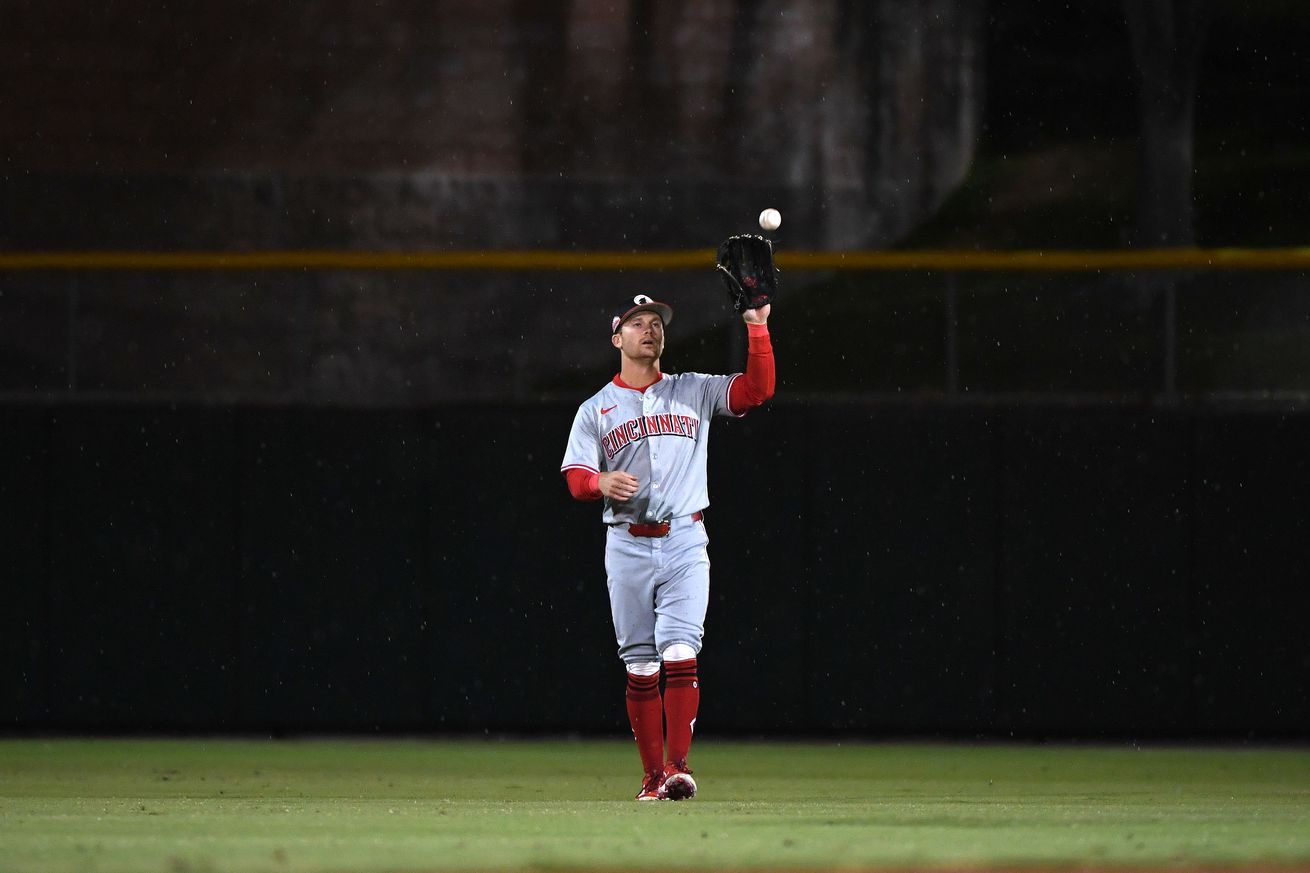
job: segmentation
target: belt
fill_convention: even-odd
[[[627,525],[627,531],[631,536],[659,538],[669,535],[671,527],[671,521],[662,521],[664,522],[639,524],[631,523]],[[697,511],[690,517],[693,522],[703,520],[703,515],[702,511]]]

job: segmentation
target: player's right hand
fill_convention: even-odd
[[[602,495],[618,502],[625,502],[637,493],[639,485],[638,479],[632,474],[622,471],[600,473],[598,485]]]

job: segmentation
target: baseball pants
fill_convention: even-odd
[[[667,646],[682,642],[700,653],[708,604],[710,563],[708,555],[708,536],[703,520],[694,521],[689,516],[672,520],[669,535],[662,537],[639,537],[631,535],[623,523],[608,526],[605,560],[612,614],[620,658],[626,663],[656,662]]]

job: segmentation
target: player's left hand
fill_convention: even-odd
[[[747,309],[742,312],[743,321],[749,324],[766,324],[771,310],[771,304],[765,304],[764,306],[754,309]]]

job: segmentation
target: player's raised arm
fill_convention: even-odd
[[[758,235],[744,234],[731,237],[718,248],[716,268],[735,310],[741,313],[748,330],[748,356],[744,377],[732,381],[728,399],[729,413],[741,416],[750,409],[761,405],[773,396],[776,382],[774,360],[767,324],[772,302],[778,291],[777,269],[774,263],[772,241]],[[766,210],[761,215],[761,227],[774,230],[781,221],[775,210]]]
[[[748,333],[748,352],[744,376],[733,381],[729,389],[728,400],[729,413],[738,416],[743,415],[748,411],[761,405],[774,395],[776,379],[774,357],[767,322],[771,307],[769,303],[757,309],[747,309],[742,314]]]

